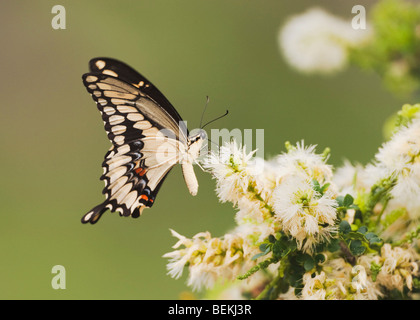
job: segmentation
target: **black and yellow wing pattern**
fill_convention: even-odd
[[[106,154],[102,165],[103,171],[101,178],[106,183],[103,190],[106,200],[95,207],[83,216],[82,223],[96,223],[104,212],[108,209],[112,212],[118,211],[121,216],[139,217],[144,209],[152,206],[159,190],[165,178],[174,165],[180,160],[180,156],[188,149],[188,131],[182,119],[176,110],[158,89],[144,77],[127,65],[114,59],[106,58],[95,58],[90,61],[90,72],[83,75],[83,82],[87,90],[95,101],[104,121],[104,126],[112,146]]]

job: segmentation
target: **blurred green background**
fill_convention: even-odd
[[[278,48],[277,35],[288,16],[318,5],[335,14],[350,19],[352,5],[365,4],[368,13],[373,1],[315,1],[243,0],[63,1],[2,1],[0,6],[1,68],[1,103],[0,134],[2,153],[0,165],[2,174],[0,238],[1,256],[0,269],[0,299],[178,299],[181,292],[190,290],[185,286],[185,275],[178,281],[166,275],[166,259],[161,258],[175,242],[169,231],[169,227],[188,237],[206,229],[216,236],[221,236],[234,226],[234,210],[230,204],[220,204],[214,192],[214,183],[210,175],[195,169],[201,187],[196,198],[189,195],[179,167],[175,168],[162,187],[154,207],[135,220],[108,213],[94,226],[79,223],[83,214],[102,201],[101,163],[109,145],[99,113],[81,81],[81,75],[87,71],[89,59],[98,56],[109,56],[125,61],[147,77],[167,96],[192,129],[198,126],[206,95],[211,99],[206,118],[210,119],[229,109],[229,116],[211,125],[215,128],[265,129],[265,152],[267,158],[284,151],[284,142],[304,139],[307,144],[318,144],[318,152],[329,146],[332,150],[331,163],[337,166],[346,158],[364,163],[370,160],[382,141],[382,126],[385,120],[404,103],[415,103],[409,98],[395,97],[385,89],[377,76],[352,68],[331,77],[300,75],[287,66]],[[51,9],[58,3],[66,8],[67,30],[53,30]],[[66,290],[54,290],[51,286],[53,265],[63,265],[66,269]]]

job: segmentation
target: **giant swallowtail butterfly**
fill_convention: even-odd
[[[106,183],[103,190],[106,200],[95,207],[83,216],[82,223],[96,223],[104,212],[109,209],[112,213],[116,211],[122,216],[139,217],[144,209],[152,206],[159,190],[168,173],[176,163],[181,163],[184,177],[190,193],[196,196],[198,188],[198,183],[192,166],[199,154],[205,135],[203,131],[196,135],[190,137],[187,127],[176,110],[160,91],[148,80],[126,64],[111,58],[96,58],[89,61],[90,72],[83,75],[83,82],[87,90],[95,101],[104,121],[104,126],[112,146],[106,154],[102,166],[104,171],[101,178]]]

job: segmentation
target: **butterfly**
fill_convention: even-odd
[[[157,194],[169,172],[177,163],[181,163],[183,175],[189,191],[193,196],[197,194],[198,188],[198,183],[194,172],[193,165],[197,158],[206,136],[204,130],[191,137],[183,120],[176,110],[160,91],[142,75],[124,63],[110,58],[94,58],[89,62],[90,72],[82,75],[83,83],[95,102],[101,114],[108,137],[112,144],[102,163],[103,171],[101,178],[106,183],[103,192],[106,198],[104,202],[96,206],[82,217],[82,223],[96,223],[105,211],[118,212],[122,216],[139,217],[145,208],[150,208],[154,204]]]

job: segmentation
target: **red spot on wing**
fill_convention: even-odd
[[[143,176],[146,172],[146,169],[139,167],[140,168],[136,168],[135,171],[139,176]]]

